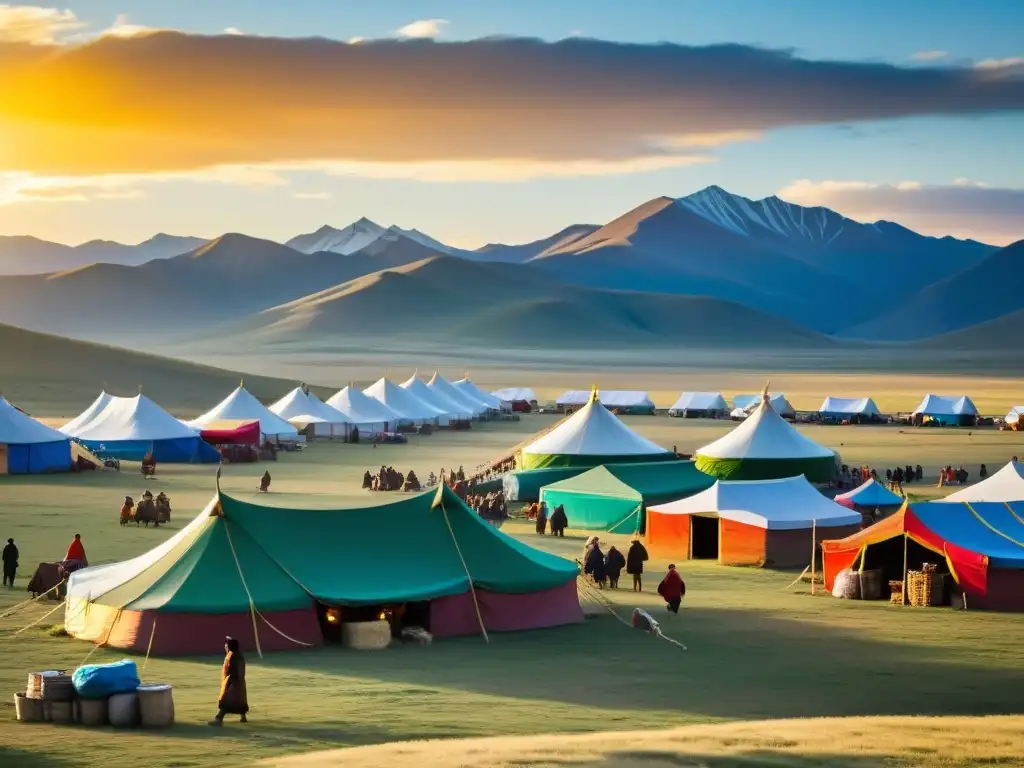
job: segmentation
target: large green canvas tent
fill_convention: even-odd
[[[418,602],[429,602],[430,632],[439,637],[487,631],[515,630],[557,625],[582,619],[575,586],[577,570],[573,563],[522,544],[484,522],[444,485],[437,490],[369,509],[308,510],[268,507],[219,494],[189,525],[163,544],[132,560],[78,571],[69,582],[65,626],[73,636],[127,649],[165,655],[211,653],[221,648],[225,634],[237,637],[245,647],[267,650],[319,645],[323,642],[317,610],[330,606],[351,607],[383,607]]]
[[[596,389],[587,404],[553,429],[522,449],[519,459],[520,469],[533,469],[545,467],[591,467],[607,464],[675,460],[676,455],[634,432],[600,403]]]
[[[564,507],[570,527],[575,528],[623,533],[631,533],[644,530],[645,506],[686,497],[704,490],[714,484],[715,479],[699,472],[693,462],[677,461],[599,466],[570,478],[548,485],[541,490],[541,500],[547,503],[549,511],[560,505]]]
[[[803,435],[776,412],[770,402],[768,394],[764,392],[761,404],[746,420],[722,438],[696,451],[696,466],[703,472],[718,478],[730,480],[759,480],[788,478],[803,475],[811,482],[828,482],[836,473],[836,457],[833,451],[823,447]]]

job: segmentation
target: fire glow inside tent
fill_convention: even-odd
[[[676,460],[676,454],[661,447],[633,431],[601,404],[595,391],[586,405],[545,434],[521,450],[519,465],[522,470],[556,466],[577,466],[590,467],[607,464]]]
[[[904,558],[909,570],[920,570],[923,563],[933,563],[950,578],[967,597],[967,607],[1024,611],[1024,503],[932,503],[904,504],[897,513],[859,532],[842,539],[822,541],[825,587],[831,589],[838,573],[845,568],[864,570],[881,569],[883,582],[890,580],[904,580]]]
[[[72,462],[71,442],[66,435],[39,422],[0,397],[0,474],[36,474],[70,470]]]
[[[342,624],[362,611],[375,617],[386,606],[416,604],[427,613],[428,631],[439,638],[480,633],[482,627],[494,632],[544,628],[583,620],[576,591],[577,565],[514,540],[479,518],[444,484],[437,490],[368,509],[307,510],[267,507],[219,494],[185,529],[152,550],[129,561],[79,570],[68,582],[65,626],[72,636],[116,648],[159,655],[189,655],[217,653],[226,634],[237,638],[246,650],[292,649],[321,645],[324,640],[318,617],[330,607],[340,607]],[[386,540],[379,536],[382,519],[390,532]]]
[[[686,418],[721,418],[729,411],[727,403],[721,393],[715,392],[683,392],[668,412],[670,416]]]
[[[716,559],[726,565],[770,565],[778,567],[797,567],[810,564],[814,538],[846,535],[859,530],[862,518],[859,513],[849,510],[827,499],[801,476],[785,479],[753,481],[719,481],[707,490],[685,499],[649,507],[646,533],[648,550],[652,556],[674,559]]]

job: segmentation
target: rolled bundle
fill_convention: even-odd
[[[88,727],[99,727],[107,724],[108,712],[108,703],[106,699],[81,699],[78,701],[79,709],[79,715],[81,724]]]
[[[174,724],[174,708],[172,686],[164,684],[145,684],[138,687],[137,691],[142,727],[147,728],[165,728]]]
[[[838,598],[853,599],[860,599],[860,581],[858,573],[848,568],[840,571],[836,576],[832,592],[833,596]]]
[[[14,697],[16,714],[17,720],[23,722],[42,722],[44,719],[44,709],[42,700],[37,697],[29,697],[27,694],[18,692]]]
[[[113,694],[108,700],[108,717],[110,724],[116,728],[131,728],[139,724],[140,719],[138,695],[134,692]]]

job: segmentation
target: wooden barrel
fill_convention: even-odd
[[[112,695],[108,700],[108,717],[110,724],[116,728],[130,728],[138,725],[140,718],[138,696],[135,692],[126,692]]]
[[[79,711],[79,716],[81,724],[88,727],[99,727],[107,724],[108,714],[108,703],[106,699],[81,699],[78,701]]]
[[[76,707],[74,701],[44,701],[43,703],[45,714],[45,719],[50,722],[57,724],[71,724],[75,722]]]
[[[42,722],[44,718],[43,703],[41,699],[36,697],[29,697],[25,693],[15,693],[14,697],[16,716],[17,720],[23,722]]]
[[[164,684],[145,684],[138,687],[137,691],[142,727],[147,728],[163,728],[170,727],[174,722],[174,708],[172,686]]]
[[[873,600],[882,598],[882,591],[883,571],[880,569],[873,569],[860,572],[860,597],[864,600]]]
[[[44,673],[41,686],[41,697],[44,701],[51,702],[69,702],[74,700],[75,692],[71,677],[61,673],[49,675]]]

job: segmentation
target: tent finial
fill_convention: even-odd
[[[599,402],[599,394],[598,385],[594,384],[591,391],[589,402]]]
[[[138,393],[141,395],[143,391],[143,386],[142,388],[141,382],[138,386]]]
[[[770,400],[769,390],[770,386],[770,378],[766,383],[762,393],[762,402],[769,402]]]
[[[240,378],[239,388],[244,388],[244,378]]]

